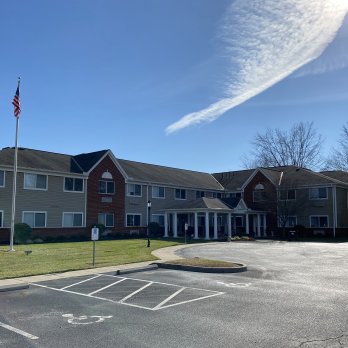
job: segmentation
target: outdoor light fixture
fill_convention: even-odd
[[[149,231],[150,218],[151,202],[152,201],[148,200],[147,205],[147,214],[148,212],[147,221],[147,247],[150,247],[150,229]]]

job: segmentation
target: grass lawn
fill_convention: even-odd
[[[89,241],[87,242],[61,243],[31,244],[27,245],[15,245],[15,252],[7,252],[9,246],[0,246],[0,279],[19,277],[33,275],[52,273],[92,268],[93,243]],[[96,256],[95,267],[111,266],[144,261],[157,260],[151,254],[152,250],[175,245],[180,244],[180,240],[175,241],[171,240],[151,240],[151,247],[147,248],[147,239],[132,239],[130,240],[122,240],[96,241]],[[31,254],[27,255],[23,252],[26,250],[32,250]]]

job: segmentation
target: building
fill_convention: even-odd
[[[270,237],[300,225],[309,233],[336,236],[348,234],[348,173],[335,171],[318,173],[310,170],[293,166],[254,169],[210,174],[118,159],[108,150],[75,155],[69,155],[19,148],[18,155],[17,190],[15,223],[26,222],[33,228],[34,236],[43,238],[62,236],[88,236],[93,225],[102,223],[110,233],[130,233],[142,231],[148,224],[148,202],[152,202],[150,222],[156,222],[161,226],[165,237],[177,237],[185,234],[185,225],[192,238],[216,239],[225,235],[244,234],[259,237]],[[0,151],[0,241],[8,241],[11,216],[14,148],[5,148]]]

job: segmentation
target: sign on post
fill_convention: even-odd
[[[93,242],[93,266],[95,266],[95,243],[99,238],[99,228],[95,227],[93,227],[91,231],[91,239]]]
[[[185,223],[185,227],[184,225],[185,229],[185,245],[186,243],[187,234],[188,228],[188,223]]]

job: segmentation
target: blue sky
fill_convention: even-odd
[[[268,16],[255,6],[274,5],[277,0],[218,0],[138,0],[120,1],[112,0],[12,1],[4,0],[0,16],[1,69],[0,82],[0,147],[14,146],[15,120],[11,103],[17,85],[17,76],[21,76],[21,94],[22,110],[20,121],[19,145],[24,147],[73,154],[109,148],[120,158],[181,168],[210,172],[243,169],[242,155],[250,151],[250,142],[255,134],[274,127],[287,128],[299,121],[312,122],[326,140],[323,156],[335,145],[343,124],[348,121],[348,21],[346,17],[341,28],[343,8],[335,9],[336,3],[348,8],[347,0],[325,0],[332,7],[323,9],[321,5],[324,0],[315,0],[301,9],[301,0],[284,0],[283,4],[297,3],[299,10],[313,15],[303,19],[296,11],[287,17],[292,19],[283,26],[279,14],[293,11],[290,7],[282,8],[277,4],[279,12],[263,22],[268,29],[270,20],[278,20],[270,32],[260,30],[257,37],[248,37],[254,32],[252,22]],[[203,121],[167,134],[166,129],[186,115],[202,110],[224,98],[234,97],[254,89],[256,95],[233,107],[211,122]],[[278,28],[292,29],[302,27],[303,32],[294,31],[284,37],[278,35]],[[330,24],[322,32],[320,20]],[[317,28],[308,26],[314,20],[318,23]],[[289,38],[282,50],[277,48]],[[306,37],[311,33],[315,33],[320,33],[315,37]],[[253,16],[248,13],[255,8]],[[245,43],[255,43],[256,47]]]

